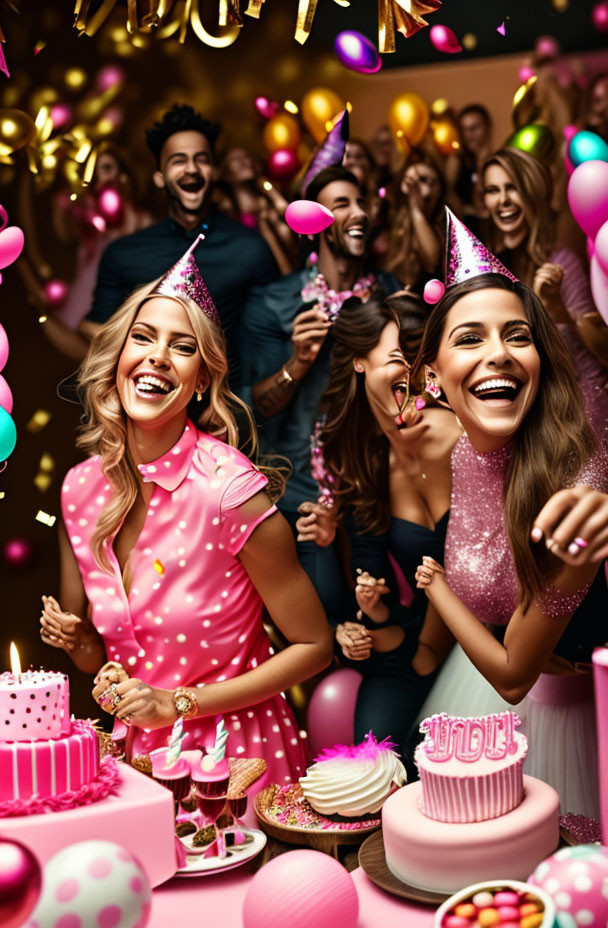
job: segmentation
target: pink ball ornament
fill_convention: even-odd
[[[9,355],[9,345],[7,336],[4,328],[0,323],[0,371],[4,368]]]
[[[149,919],[151,892],[146,873],[131,853],[116,843],[103,840],[91,840],[73,844],[61,850],[48,861],[44,870],[44,887],[40,901],[33,914],[33,923],[39,928],[55,928],[62,925],[87,928],[144,928]]]
[[[557,912],[556,925],[586,926],[590,928],[605,928],[608,921],[608,893],[605,889],[608,884],[608,848],[595,845],[581,845],[561,849],[538,865],[528,882],[545,890],[554,900]]]
[[[441,280],[433,279],[426,282],[423,292],[424,301],[430,304],[435,304],[442,298],[445,292],[445,286]]]
[[[63,128],[72,119],[72,109],[68,104],[62,103],[53,105],[50,109],[50,118],[55,129]]]
[[[526,64],[522,64],[518,70],[518,75],[519,79],[522,84],[526,83],[535,74],[534,70],[530,65]]]
[[[27,538],[16,537],[6,541],[3,547],[2,552],[4,562],[10,567],[14,569],[19,569],[28,565],[33,559],[35,552],[34,545]]]
[[[44,291],[48,304],[52,306],[58,306],[62,304],[66,297],[68,292],[68,287],[66,283],[59,279],[54,279],[47,282],[44,287]]]
[[[591,16],[592,23],[595,29],[602,32],[608,32],[608,2],[601,2],[596,4],[593,8]]]
[[[333,224],[335,220],[333,214],[329,209],[314,201],[306,200],[296,200],[289,204],[285,213],[285,219],[290,228],[297,234],[312,235],[319,233]]]
[[[560,46],[556,38],[549,35],[538,37],[535,46],[535,51],[537,56],[541,58],[557,58],[561,52]]]
[[[13,408],[13,397],[9,386],[4,377],[0,374],[0,408],[3,408],[6,412],[10,414]]]
[[[351,876],[340,863],[328,855],[314,850],[293,850],[273,859],[255,874],[246,895],[243,910],[243,928],[312,928],[357,928],[359,904],[357,893]]]
[[[357,31],[342,31],[336,36],[334,47],[336,55],[342,65],[352,71],[365,74],[375,73],[381,69],[382,61],[374,44],[366,37]]]
[[[362,679],[358,672],[350,668],[342,668],[326,676],[317,686],[313,692],[309,703],[307,715],[307,725],[310,747],[314,757],[324,749],[332,747],[337,744],[352,744],[354,739],[354,716],[358,690]]]
[[[278,149],[270,154],[267,163],[267,168],[269,176],[273,179],[280,180],[289,179],[295,175],[299,167],[299,160],[296,152],[286,149]]]
[[[10,265],[17,260],[21,253],[24,245],[24,235],[21,229],[15,226],[10,226],[0,231],[0,268],[4,268]]]
[[[41,867],[36,857],[26,846],[12,839],[0,838],[0,925],[4,928],[17,928],[23,924],[34,908],[39,898],[42,879]]]
[[[279,103],[262,96],[256,96],[254,103],[257,113],[265,119],[269,120],[279,113],[281,107]]]
[[[444,25],[435,25],[430,28],[429,35],[431,41],[434,47],[440,52],[452,54],[462,51],[462,48],[454,32],[448,27]]]
[[[608,162],[597,160],[582,162],[574,171],[568,182],[568,201],[574,217],[579,225],[588,236],[594,239],[599,229],[608,219]]]

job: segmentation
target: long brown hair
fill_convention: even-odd
[[[353,365],[355,358],[365,357],[376,347],[387,324],[394,321],[405,335],[405,339],[400,336],[404,353],[411,344],[417,345],[426,317],[418,299],[413,295],[386,299],[374,298],[365,303],[355,297],[345,301],[333,328],[334,345],[332,351],[329,383],[321,402],[321,411],[325,421],[321,433],[325,466],[335,479],[333,494],[337,512],[340,516],[348,508],[354,512],[359,530],[378,534],[387,530],[390,524],[389,495],[389,443],[377,424],[366,396],[364,375],[355,372]]]
[[[534,520],[541,508],[554,493],[573,484],[589,458],[596,442],[586,417],[583,396],[577,382],[577,376],[564,342],[542,303],[529,287],[499,274],[485,274],[449,288],[430,314],[415,368],[434,363],[437,356],[448,312],[465,294],[488,288],[505,290],[516,294],[522,302],[541,364],[538,394],[513,440],[504,487],[505,523],[513,554],[524,608],[546,587],[562,563],[542,545],[530,545],[530,534]]]
[[[517,276],[531,287],[536,269],[548,260],[555,242],[556,215],[551,206],[553,191],[553,182],[549,169],[532,155],[514,148],[503,148],[491,155],[482,165],[482,179],[490,165],[498,165],[508,174],[517,189],[522,201],[524,214],[528,225],[528,232],[524,248],[525,255],[522,265],[512,269]],[[489,246],[496,253],[500,248],[499,234],[495,229]]]
[[[89,454],[100,454],[103,471],[114,491],[100,515],[91,540],[92,552],[97,563],[104,569],[111,568],[103,545],[114,534],[123,519],[135,503],[139,489],[138,475],[128,453],[127,438],[127,418],[121,403],[116,385],[117,364],[129,332],[143,303],[153,295],[158,283],[158,279],[136,290],[94,337],[78,373],[78,380],[83,394],[86,416],[77,439],[77,445]],[[230,391],[227,382],[227,366],[224,337],[219,327],[206,316],[192,300],[182,297],[175,297],[188,315],[209,379],[207,407],[194,415],[201,429],[236,447],[240,438],[234,412],[239,409],[250,424],[250,454],[254,454],[257,448],[256,431],[250,412],[244,403]],[[281,485],[281,476],[270,468],[269,479],[271,484]]]

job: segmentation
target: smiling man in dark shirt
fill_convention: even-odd
[[[192,241],[202,232],[206,237],[194,252],[195,259],[218,310],[226,338],[231,385],[237,385],[240,379],[238,354],[236,348],[236,332],[246,298],[252,285],[266,285],[280,275],[270,250],[260,235],[221,213],[209,200],[215,177],[214,148],[219,129],[188,106],[176,104],[147,131],[147,142],[158,163],[152,181],[167,194],[169,217],[161,222],[111,242],[102,254],[92,308],[79,331],[90,339],[100,325],[107,321],[135,288],[162,275],[181,257]]]

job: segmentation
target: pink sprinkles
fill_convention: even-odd
[[[263,814],[272,822],[291,828],[306,830],[323,830],[354,831],[378,827],[381,823],[381,818],[365,817],[355,820],[349,820],[337,815],[333,816],[325,816],[315,811],[304,797],[299,783],[278,787],[270,805]]]

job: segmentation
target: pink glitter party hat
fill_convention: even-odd
[[[455,215],[450,209],[446,207],[447,226],[446,237],[446,256],[445,287],[488,273],[494,273],[503,275],[516,282],[517,278],[485,247]]]
[[[301,186],[301,195],[305,197],[307,188],[315,177],[324,169],[342,163],[349,134],[349,111],[345,109],[338,118],[318,149],[313,155],[309,165],[306,170]]]
[[[193,256],[193,252],[199,243],[206,237],[201,233],[185,253],[162,278],[155,291],[156,294],[172,297],[184,296],[192,300],[199,306],[206,316],[216,323],[220,323],[219,315],[216,307],[200,273],[198,266]]]

